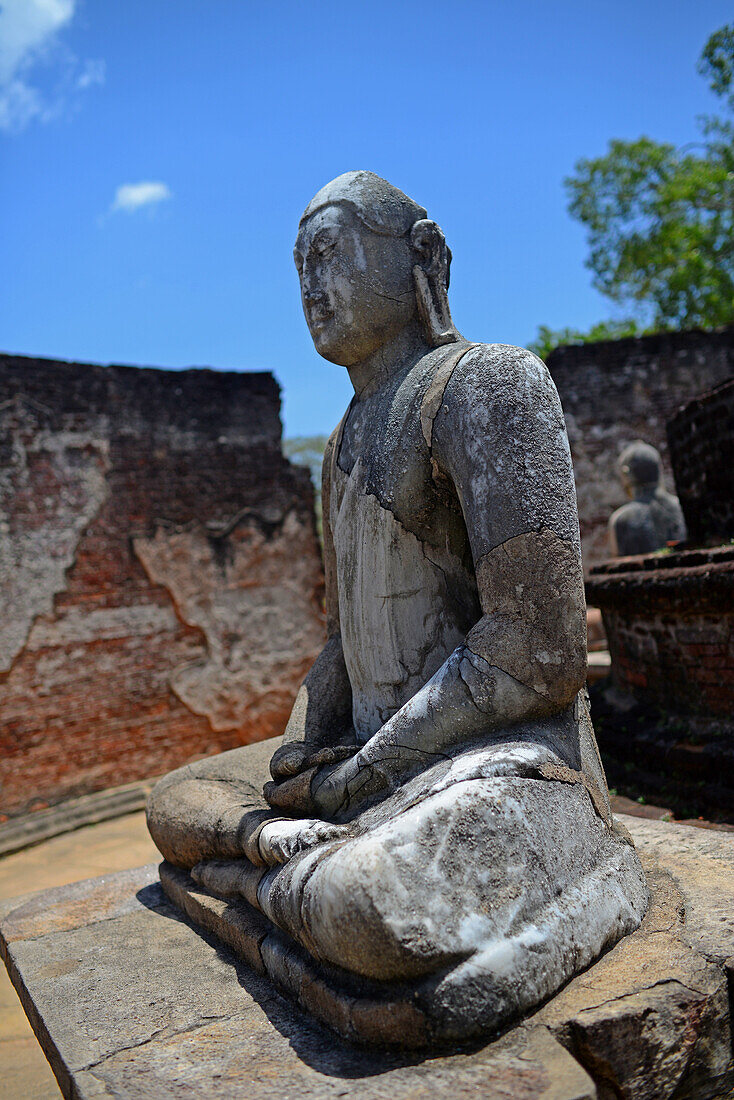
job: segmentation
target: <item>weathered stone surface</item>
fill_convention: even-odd
[[[204,527],[174,532],[158,528],[153,538],[136,538],[135,550],[152,581],[168,588],[179,616],[190,626],[201,629],[206,640],[206,656],[172,670],[171,689],[190,710],[207,718],[215,732],[256,728],[270,735],[273,730],[273,712],[286,713],[293,702],[294,684],[302,679],[323,642],[323,625],[315,603],[322,576],[317,556],[295,551],[303,539],[302,518],[290,513],[274,532],[237,524],[220,545]]]
[[[401,1065],[399,1059],[379,1059],[338,1049],[316,1029],[302,1023],[299,1032],[286,1031],[285,1035],[259,1012],[240,1019],[214,1023],[185,1035],[152,1041],[144,1067],[133,1051],[122,1051],[91,1071],[75,1077],[80,1099],[124,1096],[130,1100],[147,1100],[152,1095],[163,1098],[191,1098],[205,1095],[213,1100],[232,1100],[243,1093],[253,1100],[326,1100],[346,1096],[372,1100],[431,1100],[438,1095],[450,1095],[462,1100],[485,1096],[498,1100],[595,1100],[594,1083],[564,1049],[542,1030],[500,1041],[494,1050],[474,1056],[432,1060],[416,1066]]]
[[[260,948],[265,971],[298,1000],[347,1036],[389,1043],[391,1030],[415,1046],[495,1033],[551,995],[576,972],[640,924],[648,894],[635,849],[615,830],[585,694],[586,626],[578,521],[568,440],[558,395],[545,365],[529,351],[504,345],[468,343],[453,326],[447,295],[450,255],[440,228],[409,197],[370,172],[349,172],[329,183],[310,203],[300,223],[294,251],[306,320],[318,353],[348,370],[355,393],[325,457],[323,523],[329,640],[302,686],[261,800],[247,786],[247,755],[205,762],[166,780],[150,797],[150,829],[163,854],[208,891],[226,900],[243,898],[270,923]],[[373,1002],[397,1020],[403,1025],[379,1026]]]
[[[88,923],[66,931],[32,929],[32,938],[5,946],[10,970],[66,1096],[84,1100],[100,1097],[195,1097],[311,1098],[320,1100],[349,1094],[371,1100],[428,1098],[444,1092],[461,1097],[484,1095],[511,1100],[594,1100],[593,1081],[545,1028],[519,1030],[478,1051],[424,1059],[401,1055],[368,1053],[336,1039],[281,998],[267,982],[199,935],[177,917],[156,886],[148,886],[153,868],[138,873],[138,901],[123,914],[115,898],[135,885],[129,874],[108,879],[114,898],[104,905],[97,902],[99,881],[76,886],[74,905],[86,889],[89,895]],[[42,896],[51,906],[64,903],[57,893]],[[12,905],[23,907],[28,903],[20,898]]]
[[[144,810],[51,837],[46,841],[0,859],[0,899],[16,898],[31,891],[44,891],[95,876],[107,875],[132,867],[140,867],[159,859],[146,827]],[[9,1100],[59,1100],[59,1089],[52,1071],[36,1038],[4,966],[0,962],[0,1039],[1,1095]]]
[[[0,579],[5,610],[0,627],[0,673],[6,673],[26,643],[32,626],[38,615],[52,613],[54,597],[65,588],[65,573],[74,561],[80,539],[87,526],[95,519],[110,492],[106,478],[109,462],[107,441],[88,431],[49,431],[44,424],[44,408],[18,394],[0,405],[0,431],[8,451],[0,462]],[[26,522],[17,522],[18,513],[25,513]]]
[[[252,746],[193,764],[166,778],[150,802],[149,825],[160,850],[183,868],[203,858],[192,873],[205,892],[166,868],[161,877],[166,891],[189,916],[237,950],[245,927],[254,926],[245,958],[258,950],[266,973],[304,1005],[303,987],[324,986],[320,1002],[308,1006],[344,1034],[357,1038],[363,1018],[353,1016],[353,1003],[397,1001],[421,1013],[412,1034],[400,1031],[401,1041],[418,1045],[492,1031],[549,995],[577,969],[638,924],[647,901],[634,850],[611,834],[593,807],[580,773],[564,768],[554,754],[535,745],[531,729],[526,740],[466,750],[433,765],[329,839],[268,868],[248,863],[249,831],[261,829],[264,802],[257,795],[256,779],[263,774],[263,746]],[[206,897],[206,890],[230,902],[230,910]],[[207,791],[207,812],[190,813]],[[263,954],[262,941],[278,944],[275,955]],[[379,1041],[390,1044],[394,1032],[387,1031]],[[405,983],[398,996],[394,989],[396,979]],[[258,753],[250,774],[247,758]]]
[[[478,568],[486,593],[486,602],[493,610],[468,637],[469,647],[492,664],[495,650],[495,639],[507,630],[509,618],[516,636],[513,660],[505,663],[505,671],[541,695],[551,696],[565,679],[570,683],[570,694],[578,680],[579,670],[574,661],[585,671],[586,655],[586,621],[583,588],[581,584],[567,584],[568,575],[573,578],[576,554],[573,544],[544,529],[538,537],[535,532],[510,539],[481,558]],[[560,620],[568,624],[568,632],[574,631],[577,635],[570,644],[568,633],[561,639],[553,624]],[[522,622],[517,622],[517,585],[523,588]],[[528,571],[535,581],[532,587],[528,584]]]
[[[699,542],[717,539],[725,540],[734,537],[734,486],[731,472],[734,467],[734,377],[708,392],[699,393],[673,416],[666,427],[677,488],[692,540]]]
[[[33,920],[28,921],[30,897],[4,903],[0,915],[0,943],[14,981],[66,1095],[76,1100],[210,1097],[225,1100],[244,1095],[259,1100],[325,1100],[346,1095],[372,1100],[404,1100],[441,1095],[537,1100],[704,1100],[728,1096],[734,1084],[730,1020],[724,959],[732,944],[729,901],[734,891],[734,839],[726,834],[625,817],[647,869],[653,901],[642,926],[572,981],[530,1019],[482,1048],[430,1055],[368,1050],[345,1043],[281,997],[268,981],[178,916],[154,883],[154,867],[77,885],[33,898]],[[191,892],[221,915],[225,906],[196,888]],[[311,1014],[321,993],[313,988],[308,993]],[[7,930],[26,932],[8,944]],[[54,909],[68,914],[60,928]]]
[[[230,977],[228,966],[202,938],[183,939],[175,932],[180,919],[167,904],[157,885],[151,884],[154,867],[137,873],[126,872],[36,896],[50,908],[49,930],[45,935],[26,913],[26,906],[35,904],[34,897],[20,903],[2,923],[9,926],[11,940],[2,939],[2,950],[13,982],[64,1091],[70,1090],[69,1077],[79,1070],[87,1069],[118,1051],[148,1043],[154,1036],[182,1032],[223,1015],[235,1015],[246,1010],[253,1002]],[[209,1003],[200,1003],[195,996],[181,997],[182,984],[195,973],[211,995]],[[45,991],[39,998],[28,993],[28,981]],[[150,937],[152,912],[159,914],[155,937]],[[43,1035],[53,1035],[52,1050],[45,1044]],[[28,940],[17,937],[24,927],[30,932]],[[63,910],[61,921],[53,915],[55,907]],[[67,905],[63,896],[66,890],[72,892]],[[21,973],[26,991],[19,989]]]
[[[245,760],[237,749],[187,765],[163,778],[156,786],[157,796],[149,800],[147,810],[148,826],[164,858],[175,865],[190,868],[201,860],[218,858],[235,858],[244,853],[245,837],[241,825],[244,812],[262,807],[262,790],[269,777],[268,760],[281,741],[273,740],[248,746]]]
[[[140,909],[140,901],[135,897],[136,891],[157,883],[153,867],[142,870],[126,871],[51,889],[40,894],[30,894],[22,903],[17,899],[0,901],[0,918],[3,922],[3,941],[8,944],[55,932],[71,931],[87,924],[112,919]]]
[[[713,831],[695,831],[687,826],[629,818],[624,820],[647,867],[653,868],[656,862],[668,872],[684,893],[684,919],[680,937],[692,949],[719,964],[724,962],[729,952],[728,945],[734,945],[734,907],[730,904],[734,871],[734,836]]]
[[[624,822],[636,842],[652,892],[652,903],[638,932],[617,944],[588,971],[576,978],[532,1019],[546,1024],[597,1080],[600,1097],[658,1098],[672,1096],[694,1100],[727,1096],[733,1088],[731,995],[726,972],[726,955],[734,939],[734,920],[731,903],[734,886],[734,836],[639,818],[625,817]]]
[[[191,758],[283,732],[298,684],[323,643],[322,576],[307,473],[290,465],[281,454],[278,387],[270,375],[199,370],[175,372],[57,362],[2,355],[0,359],[0,581],[5,605],[0,630],[0,817],[161,773]]]

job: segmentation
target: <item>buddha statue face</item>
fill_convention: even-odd
[[[627,495],[633,499],[641,494],[654,492],[661,482],[662,472],[660,456],[656,449],[640,440],[627,446],[622,452],[618,461],[620,479]]]
[[[395,336],[416,317],[417,309],[413,277],[414,253],[409,236],[390,236],[375,232],[362,222],[350,204],[341,202],[320,207],[301,222],[294,252],[294,257],[300,280],[303,309],[316,350],[327,360],[346,367],[362,362]]]

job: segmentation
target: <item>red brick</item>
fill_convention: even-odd
[[[322,641],[322,576],[312,517],[312,492],[307,472],[290,465],[281,455],[278,389],[271,375],[196,371],[170,372],[98,367],[0,356],[0,428],[23,449],[34,467],[12,501],[8,522],[34,539],[48,527],[49,513],[64,498],[70,508],[86,506],[73,479],[65,485],[54,447],[38,450],[38,440],[88,435],[107,463],[104,473],[107,496],[77,540],[72,561],[49,609],[33,617],[31,630],[8,671],[0,672],[0,813],[6,815],[82,793],[164,772],[188,760],[281,733],[298,685]],[[135,538],[151,539],[157,531],[220,528],[245,508],[253,514],[237,528],[237,537],[263,549],[252,556],[252,584],[277,585],[289,570],[288,556],[307,562],[311,624],[292,652],[275,688],[255,684],[249,716],[235,727],[216,731],[205,713],[195,713],[171,689],[175,669],[209,657],[203,630],[184,621],[167,587],[151,581],[132,543]],[[277,542],[284,524],[291,522],[291,542],[274,551]]]

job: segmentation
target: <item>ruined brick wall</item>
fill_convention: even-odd
[[[321,562],[314,531],[310,477],[281,456],[278,388],[270,373],[170,372],[0,356],[0,583],[4,600],[0,625],[0,814],[13,814],[38,804],[164,772],[187,760],[282,732],[297,686],[323,642]]]
[[[690,541],[699,542],[734,538],[734,378],[691,401],[678,412],[667,425],[668,442],[680,500],[686,520]]]
[[[617,457],[625,445],[638,437],[658,448],[663,458],[668,489],[674,488],[666,437],[666,423],[682,405],[706,389],[719,385],[734,374],[734,325],[713,333],[692,331],[557,348],[549,357],[548,365],[559,392],[567,422],[575,471],[584,558],[587,567],[609,556],[607,525],[610,514],[626,500],[616,472]]]

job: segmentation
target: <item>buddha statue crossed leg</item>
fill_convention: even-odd
[[[614,827],[584,689],[586,660],[585,609],[573,472],[563,416],[555,387],[540,359],[516,347],[468,343],[454,328],[447,299],[450,256],[440,229],[415,202],[372,173],[351,171],[317,193],[301,219],[295,250],[305,316],[318,353],[348,370],[356,394],[324,454],[323,498],[328,641],[302,685],[263,796],[239,772],[240,749],[180,770],[159,783],[149,803],[150,830],[163,855],[217,897],[243,897],[275,928],[284,944],[359,999],[359,990],[400,989],[422,1013],[421,1041],[456,1039],[491,1031],[541,1001],[640,922],[648,900],[644,877],[634,849]]]

